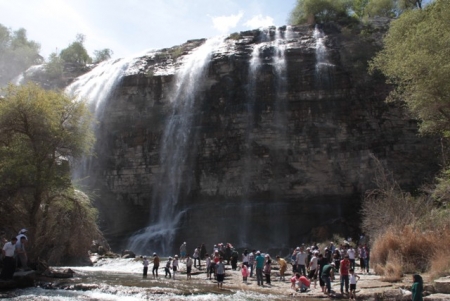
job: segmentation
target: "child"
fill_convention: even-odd
[[[173,277],[174,281],[175,279],[175,275],[178,268],[178,255],[175,255],[172,263]]]
[[[205,257],[206,267],[207,279],[209,278],[211,281],[211,259],[210,257],[206,252]]]
[[[187,254],[186,261],[187,277],[187,279],[191,279],[191,274],[193,261],[189,254]]]
[[[216,273],[218,288],[222,288],[223,284],[223,282],[225,274],[225,267],[222,261],[223,261],[223,258],[221,257],[219,257],[219,261],[216,265],[215,270],[216,268]]]
[[[147,275],[149,262],[146,256],[144,256],[143,259],[143,278],[147,278]]]
[[[168,274],[170,279],[171,277],[171,273],[170,271],[171,267],[172,257],[169,257],[165,267],[165,278],[166,278]]]
[[[241,271],[243,278],[243,282],[247,284],[247,280],[249,273],[248,269],[246,265],[247,264],[242,263],[241,270]]]
[[[354,269],[350,269],[349,271],[350,275],[350,299],[356,299],[356,285],[357,281],[361,278],[354,272]]]

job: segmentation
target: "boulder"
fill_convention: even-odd
[[[450,296],[449,294],[445,294],[437,293],[439,294],[434,294],[424,297],[424,301],[446,301],[450,300]]]
[[[31,287],[35,285],[36,274],[35,271],[31,270],[32,271],[23,271],[15,272],[13,277],[13,281],[17,283],[17,287],[23,288],[27,287]]]
[[[446,276],[448,277],[442,277],[434,281],[434,285],[436,293],[450,294],[450,276]],[[448,296],[449,297],[450,299],[450,296]]]
[[[122,258],[135,258],[136,256],[134,252],[130,250],[125,250],[123,251],[122,252]]]

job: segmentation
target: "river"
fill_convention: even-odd
[[[236,282],[241,282],[240,273],[227,271],[228,277],[225,278],[223,289],[219,290],[214,280],[207,280],[205,274],[194,275],[191,280],[186,280],[186,275],[177,274],[176,280],[164,278],[164,272],[160,265],[158,280],[154,280],[151,275],[151,266],[149,278],[142,279],[142,262],[132,259],[103,259],[91,267],[70,267],[75,273],[73,278],[65,279],[55,279],[50,287],[50,283],[40,282],[38,287],[14,290],[11,297],[3,300],[13,300],[42,301],[51,300],[66,301],[79,300],[112,301],[159,300],[182,301],[193,300],[216,301],[229,300],[244,301],[269,300],[276,301],[291,300],[293,296],[280,295],[278,290],[286,288],[286,292],[290,291],[288,280],[284,283],[273,281],[273,288],[267,287],[267,291],[257,292],[246,289],[239,289],[242,284],[236,285]],[[165,263],[167,259],[163,258],[160,262]],[[253,287],[257,285],[253,283],[247,287]]]

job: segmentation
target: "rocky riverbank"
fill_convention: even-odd
[[[225,279],[223,289],[228,290],[238,290],[251,291],[263,294],[279,295],[282,299],[301,298],[316,299],[331,298],[322,292],[318,280],[316,288],[311,282],[311,288],[306,292],[302,293],[296,292],[290,288],[290,279],[293,273],[288,271],[284,281],[279,281],[278,270],[272,271],[271,281],[271,285],[266,284],[262,287],[258,286],[255,277],[249,279],[248,283],[244,283],[240,271],[233,271],[227,266]],[[359,274],[360,278],[357,284],[356,297],[357,300],[400,300],[404,301],[411,300],[411,294],[410,290],[412,283],[412,275],[405,275],[401,281],[393,283],[384,281],[382,277],[371,272]],[[431,301],[437,301],[450,300],[450,277],[442,278],[432,282],[427,275],[423,275],[424,281],[424,300]],[[340,293],[340,288],[339,275],[332,282],[332,299],[348,299],[349,295]],[[200,281],[210,283],[215,286],[216,280],[207,280],[204,272],[193,269],[199,273],[195,273],[190,281]],[[186,277],[182,270],[183,275],[178,278],[185,280]]]

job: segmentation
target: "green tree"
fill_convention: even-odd
[[[88,153],[92,146],[94,139],[90,127],[92,118],[85,103],[80,101],[75,101],[61,92],[44,90],[35,84],[31,83],[19,87],[10,85],[3,90],[5,97],[0,100],[0,153],[2,159],[0,163],[0,192],[1,200],[20,213],[23,220],[31,229],[32,233],[36,233],[40,214],[46,204],[50,204],[54,199],[60,197],[62,193],[72,190],[68,160],[80,158],[84,154]]]
[[[369,17],[387,17],[391,18],[396,16],[398,13],[396,2],[395,0],[370,0],[366,7],[366,12]]]
[[[297,0],[297,4],[292,11],[289,18],[289,23],[295,25],[305,23],[316,23],[321,22],[336,21],[348,18],[348,10],[351,6],[351,2],[348,0]]]
[[[355,15],[360,19],[362,19],[366,14],[366,12],[367,6],[370,0],[353,0],[351,4],[351,8]]]
[[[62,78],[64,69],[64,60],[59,56],[55,53],[51,53],[47,62],[45,65],[45,72],[48,78],[53,80]]]
[[[65,62],[83,66],[92,61],[86,50],[84,46],[85,36],[81,34],[77,34],[75,42],[73,42],[66,48],[61,51],[60,56]]]
[[[93,63],[99,63],[103,61],[107,60],[111,58],[113,54],[113,52],[111,49],[107,48],[100,50],[95,50],[94,52],[94,56]]]
[[[446,0],[437,0],[422,10],[410,10],[401,15],[399,19],[392,22],[390,29],[384,40],[384,48],[373,60],[371,64],[372,71],[378,69],[387,76],[389,82],[395,85],[395,89],[389,98],[403,100],[410,110],[421,122],[420,128],[423,133],[440,133],[446,136],[450,136],[450,84],[448,80],[450,76],[450,30],[450,2]]]
[[[40,47],[39,43],[27,39],[26,30],[22,28],[14,32],[1,24],[0,25],[0,86],[5,85],[15,77],[32,65],[43,63],[43,58],[39,55]]]

